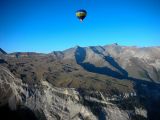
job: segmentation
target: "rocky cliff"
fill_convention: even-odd
[[[35,115],[35,119],[48,120],[82,120],[80,119],[87,120],[98,120],[98,119],[102,120],[106,119],[113,120],[125,120],[137,118],[141,118],[146,119],[147,117],[147,113],[146,109],[138,105],[133,106],[128,109],[119,107],[117,103],[114,103],[114,101],[119,102],[123,99],[124,100],[131,99],[136,100],[136,95],[134,95],[118,98],[118,96],[107,97],[100,92],[96,91],[92,91],[70,88],[58,88],[53,86],[49,83],[47,81],[41,80],[41,83],[35,85],[31,87],[27,84],[22,83],[22,80],[14,77],[12,73],[4,67],[0,66],[0,95],[1,93],[0,104],[2,110],[4,105],[8,105],[11,111],[17,111],[22,109],[26,112],[30,110],[33,114],[32,119],[33,119]],[[19,117],[21,113],[17,113],[14,117],[17,119],[25,119],[27,118]],[[7,119],[8,116],[4,116],[4,119]],[[6,111],[6,115],[8,111]]]

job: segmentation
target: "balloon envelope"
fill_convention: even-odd
[[[76,15],[79,20],[82,21],[84,21],[82,20],[86,17],[87,13],[85,10],[81,9],[81,10],[76,11]]]

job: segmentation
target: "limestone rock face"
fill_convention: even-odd
[[[105,96],[103,96],[101,92],[99,95],[102,95],[101,98],[93,96],[92,98],[90,94],[90,93],[94,94],[94,93],[93,91],[84,92],[71,88],[58,88],[53,86],[49,83],[48,82],[43,80],[38,84],[34,86],[29,86],[26,84],[22,83],[22,80],[20,79],[15,78],[13,74],[7,69],[1,66],[0,67],[0,92],[1,96],[0,101],[0,106],[7,104],[9,105],[10,109],[15,110],[16,110],[18,106],[24,106],[32,110],[38,119],[55,120],[83,120],[81,119],[88,120],[99,120],[103,119],[112,120],[129,120],[132,115],[139,115],[145,117],[143,118],[147,118],[146,111],[145,109],[140,108],[136,108],[132,110],[123,110],[117,106],[118,105],[112,103],[109,101],[105,100]],[[98,96],[98,92],[95,92],[96,95]]]

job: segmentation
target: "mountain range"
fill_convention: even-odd
[[[0,93],[3,97],[0,98],[0,112],[11,111],[8,113],[12,113],[13,108],[16,115],[11,115],[17,118],[25,119],[26,113],[30,114],[30,118],[49,120],[103,120],[159,120],[160,118],[160,64],[160,46],[152,47],[121,46],[117,44],[113,44],[111,45],[82,47],[78,46],[62,51],[54,51],[47,54],[31,52],[20,52],[8,53],[1,49],[0,50]],[[24,116],[19,117],[22,111]]]

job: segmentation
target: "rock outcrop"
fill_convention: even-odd
[[[19,107],[19,106],[23,106],[33,111],[33,112],[37,118],[37,119],[46,120],[82,120],[80,119],[87,120],[101,120],[105,119],[112,120],[128,120],[137,115],[138,115],[144,118],[147,118],[147,114],[145,109],[141,108],[134,107],[133,109],[125,110],[124,110],[120,108],[115,104],[111,102],[106,100],[102,93],[87,91],[77,90],[73,88],[58,88],[53,86],[49,83],[48,82],[43,80],[38,84],[36,84],[32,87],[26,84],[22,83],[22,80],[17,78],[7,69],[1,66],[0,67],[0,92],[1,96],[0,101],[0,106],[9,105],[9,108],[14,111],[20,108]],[[92,94],[95,96],[91,97],[91,95]]]

